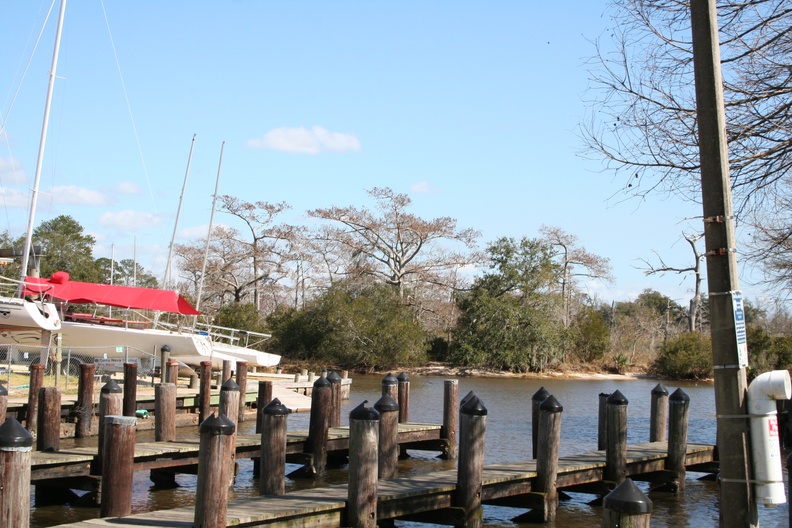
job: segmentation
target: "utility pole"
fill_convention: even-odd
[[[742,298],[739,289],[728,154],[716,8],[715,0],[691,0],[691,21],[700,154],[702,199],[705,233],[707,276],[711,315],[711,328],[717,421],[717,441],[720,463],[720,527],[758,527],[757,508],[751,486],[751,451],[747,410],[747,349],[741,320]]]

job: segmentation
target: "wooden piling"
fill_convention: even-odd
[[[212,373],[212,365],[211,361],[202,361],[200,365],[199,402],[199,420],[202,424],[211,414],[211,395]]]
[[[179,362],[176,360],[170,359],[167,364],[167,375],[165,379],[165,383],[170,383],[178,387],[179,367],[180,369]]]
[[[26,429],[31,433],[35,432],[37,428],[38,408],[38,399],[39,391],[43,385],[44,373],[45,365],[41,364],[32,364],[30,367],[30,376],[28,396],[28,403],[26,419]]]
[[[627,478],[603,499],[603,528],[649,528],[653,506],[652,502],[633,482],[631,478]]]
[[[606,464],[603,477],[605,481],[617,485],[621,484],[626,477],[627,441],[627,411],[628,401],[618,389],[607,400],[607,431]]]
[[[378,474],[379,414],[374,408],[366,407],[366,400],[349,414],[350,427],[349,454],[349,477],[346,526],[353,528],[375,528],[377,524],[377,478]]]
[[[540,404],[551,394],[542,386],[539,390],[534,393],[532,397],[532,422],[531,426],[532,434],[532,458],[537,459],[538,448]]]
[[[341,391],[341,387],[342,379],[334,370],[328,374],[327,379],[330,382],[332,391],[332,409],[330,427],[340,427],[341,423],[341,408],[342,404]]]
[[[668,417],[668,390],[659,382],[651,392],[650,429],[649,442],[666,441],[666,425]]]
[[[5,422],[7,409],[8,399],[8,391],[4,384],[0,384],[0,425]]]
[[[36,444],[38,451],[59,451],[60,445],[61,403],[61,392],[55,387],[43,387],[39,389],[38,398],[38,410]]]
[[[240,401],[240,388],[231,376],[221,386],[219,401],[219,415],[225,415],[237,427],[237,423]],[[236,469],[236,435],[232,435],[231,442],[231,458],[232,460],[231,467]]]
[[[0,526],[6,527],[25,528],[30,527],[30,497],[31,459],[33,440],[32,435],[13,417],[8,417],[0,426]]]
[[[257,409],[255,431],[257,434],[262,432],[263,412],[264,408],[271,402],[273,401],[272,392],[272,381],[258,381],[258,390],[256,404]],[[258,478],[260,475],[260,457],[258,458],[253,458],[253,474],[254,478]]]
[[[163,383],[167,382],[168,378],[167,377],[168,362],[170,358],[170,353],[171,349],[169,345],[163,345],[160,349],[160,382]]]
[[[80,372],[78,384],[78,391],[77,404],[75,410],[76,415],[75,438],[85,438],[90,435],[93,412],[93,400],[94,384],[95,364],[91,363],[80,363]]]
[[[123,365],[123,416],[135,416],[137,405],[137,368],[138,366],[136,362],[125,362]]]
[[[441,432],[441,437],[447,441],[447,448],[442,458],[453,460],[457,458],[457,421],[458,389],[458,380],[452,379],[444,380],[444,393],[443,418]]]
[[[225,528],[228,503],[228,495],[231,466],[233,437],[237,428],[232,421],[224,415],[217,416],[213,414],[200,424],[200,440],[194,523],[194,528]]]
[[[398,400],[397,400],[399,411],[398,423],[409,423],[410,392],[410,379],[406,372],[402,372],[397,376],[398,386]]]
[[[176,440],[176,411],[177,389],[175,384],[169,383],[161,383],[155,385],[155,404],[154,415],[155,421],[155,441],[160,442],[168,442]]]
[[[479,398],[474,394],[465,400],[460,409],[460,429],[459,454],[456,492],[454,505],[463,509],[465,516],[465,527],[470,528],[476,528],[481,526],[482,520],[482,487],[487,409]]]
[[[395,477],[398,469],[399,450],[398,439],[398,430],[400,405],[389,395],[384,395],[375,403],[374,408],[379,414],[379,438],[378,461],[378,474],[380,479],[389,479]]]
[[[308,438],[305,445],[306,452],[312,453],[312,465],[310,469],[314,475],[324,475],[327,461],[327,443],[332,407],[332,388],[330,383],[325,377],[320,377],[314,382],[312,391]]]
[[[106,416],[122,416],[123,410],[123,399],[122,390],[118,383],[111,379],[100,390],[98,436],[98,453],[96,461],[97,466],[91,470],[95,473],[101,473],[102,464],[105,454],[103,451],[105,445],[104,440],[104,421]]]
[[[558,503],[557,479],[561,426],[561,415],[563,408],[556,398],[550,395],[541,403],[539,410],[539,421],[538,426],[539,434],[537,456],[537,472],[536,491],[545,493],[545,501],[544,522],[554,522]]]
[[[689,404],[690,400],[688,395],[679,387],[668,399],[670,419],[669,424],[668,447],[668,457],[666,461],[666,469],[674,474],[674,482],[678,490],[684,490],[685,486],[686,472],[685,461],[686,457],[688,428]]]
[[[382,396],[387,395],[391,396],[395,401],[398,401],[398,380],[392,373],[388,373],[381,381],[382,391]]]
[[[607,446],[607,401],[611,394],[612,393],[600,393],[599,396],[598,419],[598,450],[605,450]]]
[[[245,421],[246,400],[247,388],[247,377],[248,361],[236,361],[236,384],[238,385],[240,394],[239,403],[237,411],[237,424]]]
[[[221,386],[227,380],[231,378],[232,374],[232,364],[231,360],[223,360],[222,367],[222,373],[220,381]]]
[[[102,450],[104,454],[102,466],[100,517],[122,517],[131,514],[133,470],[134,460],[136,417],[108,415],[104,419],[104,429]]]
[[[287,427],[289,410],[281,403],[279,399],[275,398],[264,407],[260,413],[262,417],[261,438],[261,453],[259,461],[260,468],[259,491],[261,495],[281,495],[285,493],[285,474],[287,435]]]

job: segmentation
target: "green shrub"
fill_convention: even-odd
[[[712,376],[712,351],[710,338],[701,334],[688,332],[671,337],[662,346],[658,357],[653,366],[654,371],[661,376],[676,379],[700,379]]]

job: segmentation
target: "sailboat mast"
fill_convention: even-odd
[[[66,4],[66,0],[61,0],[58,23],[56,33],[46,101],[34,179],[31,197],[31,202],[24,248],[22,256],[22,262],[20,274],[20,281],[24,282],[27,276],[29,259],[32,246],[32,237],[35,219],[35,212],[37,205],[38,191],[40,183],[43,160],[48,128],[50,112],[59,53]],[[24,284],[20,284],[20,295],[24,290]]]
[[[200,309],[201,298],[204,284],[205,274],[212,231],[213,227],[213,223],[219,186],[225,140],[221,145],[220,157],[219,161],[215,187],[206,242],[204,255],[196,301],[196,310]]]
[[[167,260],[165,273],[163,279],[163,288],[168,288],[168,282],[171,277],[171,267],[172,257],[179,220],[190,169],[191,161],[193,153],[196,136],[198,134],[194,134],[192,140],[185,174],[175,222]]]

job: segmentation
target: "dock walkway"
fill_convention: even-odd
[[[91,477],[91,466],[97,455],[97,447],[66,447],[58,452],[33,451],[31,455],[31,482],[38,483],[49,480],[83,477]],[[197,464],[198,460],[200,438],[197,432],[190,435],[183,435],[178,442],[153,442],[135,444],[134,470],[171,469],[185,468]],[[440,436],[441,425],[409,423],[399,425],[399,444],[413,448],[434,451],[442,451],[445,445]],[[308,435],[307,431],[288,432],[286,453],[288,462],[304,463],[309,455],[304,452]],[[236,458],[255,458],[260,456],[261,438],[256,434],[241,434],[236,436]],[[331,453],[347,451],[349,447],[349,428],[345,427],[329,428],[327,451]]]
[[[282,528],[298,526],[344,527],[346,520],[347,485],[339,485],[298,491],[279,496],[268,496],[248,498],[228,503],[226,526],[264,526]],[[452,502],[456,486],[456,469],[422,475],[379,481],[377,519],[402,518],[421,518],[425,520],[442,513],[442,524],[462,525]],[[529,494],[537,477],[534,460],[520,463],[485,466],[483,477],[483,502],[531,509]],[[122,518],[93,519],[64,525],[60,527],[81,528],[113,527],[188,528],[193,526],[194,506],[142,513]],[[605,465],[605,451],[598,451],[559,458],[558,489],[578,489],[583,485],[601,483]],[[666,441],[628,446],[627,475],[635,480],[664,469],[667,452]],[[688,443],[686,455],[686,466],[691,468],[714,463],[714,446]]]

